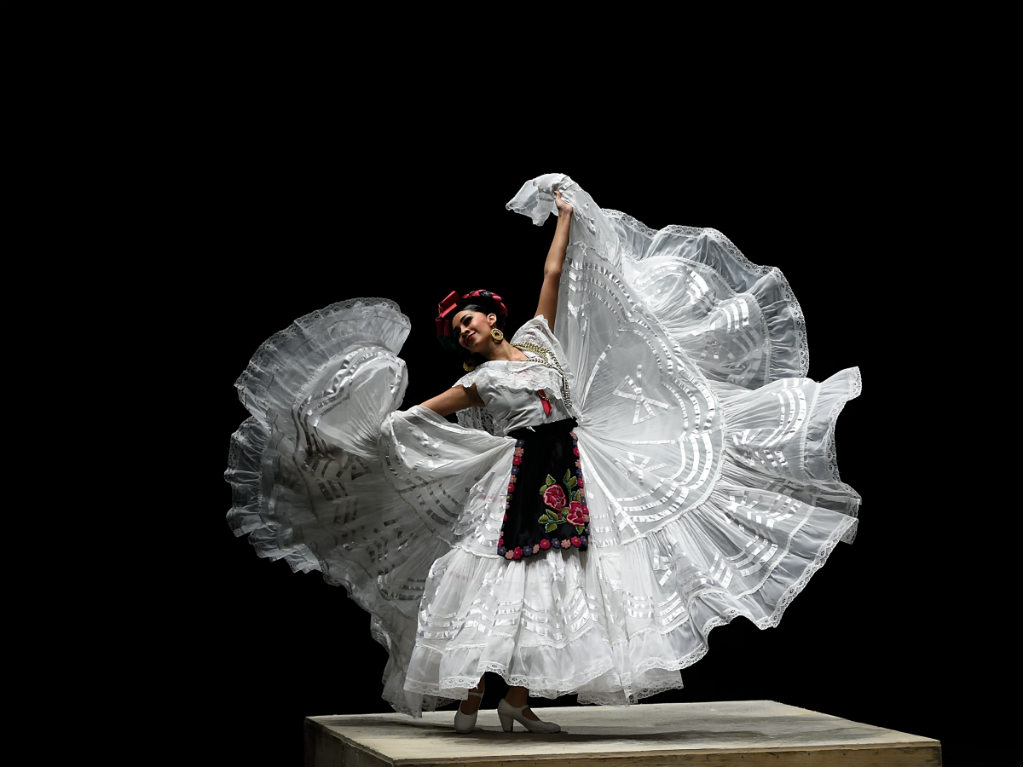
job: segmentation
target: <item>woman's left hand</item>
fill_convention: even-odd
[[[571,215],[574,209],[573,206],[562,198],[560,190],[555,190],[555,203],[560,215],[564,214],[567,215]]]

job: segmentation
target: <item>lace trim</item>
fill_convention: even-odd
[[[684,686],[681,676],[678,680],[654,685],[647,685],[634,690],[625,700],[628,704],[636,703],[641,699],[675,689],[682,689]],[[580,693],[577,699],[580,704],[607,705],[619,705],[623,703],[624,697],[603,693]]]
[[[496,436],[504,436],[499,434],[495,425],[493,414],[484,408],[478,407],[470,407],[456,412],[457,421],[461,426],[485,431]]]
[[[777,274],[779,288],[793,313],[792,317],[797,346],[796,351],[800,361],[796,377],[805,377],[809,368],[809,348],[805,317],[793,291],[783,273],[773,266],[770,270]],[[769,333],[768,366],[772,371],[774,354],[776,344]],[[780,376],[774,372],[770,372],[770,380],[777,380]],[[786,375],[792,375],[788,371]]]
[[[857,525],[858,521],[850,517],[834,530],[819,549],[814,559],[805,569],[801,575],[784,593],[772,614],[756,621],[755,625],[760,629],[778,626],[784,612],[796,597],[806,586],[814,574],[823,567],[826,561],[836,546],[849,530],[853,526]]]
[[[553,369],[538,360],[512,361],[523,367],[499,369],[486,367],[496,363],[488,362],[482,363],[477,369],[457,380],[454,385],[469,388],[475,384],[487,388],[493,388],[534,391],[538,389],[551,387],[553,382],[551,375],[548,371]],[[505,365],[504,361],[496,364]]]
[[[857,398],[862,392],[862,379],[859,368],[854,368],[853,379],[850,384],[848,397],[840,400],[833,406],[829,416],[829,424],[824,439],[825,450],[827,458],[827,464],[829,473],[836,482],[841,483],[837,460],[835,440],[835,432],[839,415],[849,400]]]
[[[409,692],[435,696],[451,695],[456,692],[464,692],[475,687],[483,673],[492,673],[501,677],[508,685],[527,687],[533,697],[555,698],[565,695],[577,694],[579,703],[604,703],[615,705],[634,703],[643,698],[671,689],[679,689],[683,687],[682,677],[634,688],[630,681],[622,681],[609,662],[601,662],[571,676],[555,679],[509,673],[507,665],[494,662],[485,662],[478,665],[476,675],[446,677],[436,685],[412,681],[408,681],[405,689]],[[633,670],[629,676],[638,676],[655,669],[662,669],[668,672],[677,671],[694,663],[707,653],[706,645],[681,659],[654,659]],[[580,691],[580,689],[610,673],[616,678],[621,692]],[[620,642],[612,645],[617,646],[625,644]]]
[[[824,443],[827,462],[827,468],[834,481],[856,495],[855,490],[842,482],[838,466],[837,453],[835,441],[835,433],[839,416],[848,401],[857,397],[862,393],[862,379],[859,368],[855,368],[853,380],[851,383],[848,398],[839,400],[833,407],[829,416],[829,424],[824,437]],[[843,542],[853,543],[860,525],[855,525],[849,529],[848,534],[842,537]],[[859,514],[859,508],[854,508],[849,511],[850,516],[856,518]]]

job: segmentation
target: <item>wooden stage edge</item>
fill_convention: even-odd
[[[767,764],[779,767],[892,767],[941,765],[941,744],[937,740],[885,729],[767,700],[609,706],[531,707],[540,718],[560,723],[563,732],[548,735],[529,733],[516,722],[512,733],[502,732],[494,709],[480,710],[475,731],[460,735],[453,730],[454,709],[426,713],[419,719],[396,713],[307,717],[306,722],[306,767],[386,767],[440,765],[447,767],[520,766],[529,764],[600,767],[671,765],[701,765],[705,767],[745,767]]]

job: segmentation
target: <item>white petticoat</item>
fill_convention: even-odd
[[[528,181],[507,206],[541,224],[554,209],[553,189],[575,206],[553,335],[533,320],[521,330],[555,348],[568,380],[571,402],[557,402],[579,421],[576,431],[591,518],[589,550],[552,551],[532,561],[509,561],[496,554],[515,439],[478,428],[490,426],[486,410],[463,411],[455,424],[420,406],[398,411],[406,386],[406,368],[398,355],[410,323],[387,299],[347,300],[301,318],[262,346],[236,384],[251,415],[234,435],[226,476],[235,493],[228,520],[238,535],[248,534],[260,557],[285,558],[295,571],[319,570],[371,614],[373,635],[389,652],[383,696],[396,710],[416,715],[465,694],[489,670],[543,698],[576,693],[580,702],[622,704],[682,685],[679,671],[705,655],[709,630],[742,615],[763,629],[777,624],[784,610],[840,540],[853,541],[860,496],[838,478],[832,432],[843,404],[860,393],[859,370],[845,369],[819,384],[807,378],[806,336],[799,307],[780,271],[751,264],[716,231],[670,226],[656,233],[623,213],[602,209],[567,176],[552,174]]]

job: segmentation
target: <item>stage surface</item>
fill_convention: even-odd
[[[563,732],[547,735],[528,733],[516,722],[512,734],[502,731],[494,708],[480,711],[475,732],[460,735],[453,730],[454,708],[425,713],[420,720],[396,713],[336,716],[315,716],[306,718],[306,767],[429,765],[457,766],[540,765],[615,767],[622,765],[702,765],[706,767],[747,767],[753,765],[820,767],[838,766],[895,767],[906,765],[941,765],[940,741],[877,727],[771,701],[761,700],[699,703],[641,704],[630,706],[531,707],[540,718],[561,724]]]

